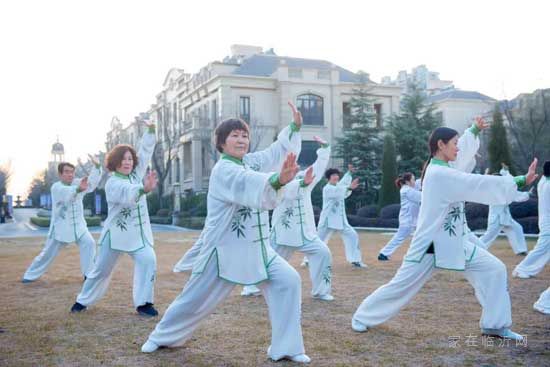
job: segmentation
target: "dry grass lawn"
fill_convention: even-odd
[[[146,319],[137,315],[132,306],[132,263],[128,255],[122,258],[115,270],[109,291],[104,299],[83,314],[71,315],[69,310],[83,282],[79,274],[78,249],[74,246],[64,249],[46,275],[35,283],[23,284],[19,281],[26,268],[41,249],[43,238],[0,239],[0,366],[287,366],[290,362],[270,362],[265,355],[271,337],[265,303],[261,297],[244,299],[239,296],[240,286],[204,323],[183,348],[163,349],[151,355],[142,354],[138,350],[159,319]],[[290,263],[298,268],[303,280],[303,296],[302,321],[306,351],[313,361],[312,366],[489,365],[524,365],[535,366],[550,365],[550,317],[533,311],[532,305],[542,291],[550,285],[550,270],[548,266],[537,278],[526,280],[511,279],[511,271],[521,258],[514,255],[506,242],[500,239],[492,248],[493,253],[506,263],[509,272],[515,331],[527,334],[527,346],[501,346],[497,339],[492,346],[482,345],[478,324],[480,309],[471,287],[458,272],[437,271],[417,296],[399,315],[388,322],[363,334],[352,332],[350,325],[351,316],[364,297],[392,278],[408,245],[404,245],[388,263],[376,261],[377,252],[390,237],[366,232],[360,234],[364,257],[369,269],[352,269],[345,261],[341,240],[336,234],[330,243],[334,258],[333,286],[334,302],[326,303],[312,299],[309,292],[311,288],[307,270],[298,267],[301,256],[295,255]],[[188,274],[172,274],[172,266],[191,245],[198,233],[156,234],[158,273],[156,288],[156,305],[162,314],[187,281]],[[459,337],[458,346],[453,347],[451,337]]]

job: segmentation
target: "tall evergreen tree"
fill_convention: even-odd
[[[380,182],[380,158],[382,147],[382,141],[379,128],[376,123],[376,115],[373,108],[373,103],[368,93],[369,89],[369,83],[368,75],[359,71],[359,81],[357,87],[353,89],[353,93],[350,103],[350,116],[348,116],[346,121],[349,125],[349,128],[344,128],[343,137],[337,139],[335,147],[335,157],[343,159],[345,168],[349,163],[353,164],[356,169],[354,176],[359,178],[362,189],[355,190],[353,195],[354,199],[353,201],[362,205],[375,203],[377,195],[377,187]]]
[[[489,138],[488,148],[489,164],[489,168],[491,172],[498,172],[501,168],[501,163],[505,163],[509,168],[511,174],[514,174],[512,161],[506,129],[503,123],[503,116],[497,103],[497,105],[493,113],[493,120],[491,124]]]
[[[396,153],[395,147],[392,136],[390,134],[386,134],[384,138],[382,161],[382,177],[379,198],[379,206],[383,207],[390,204],[399,203],[399,192],[394,182],[398,174],[397,170]]]
[[[430,134],[433,130],[441,125],[441,118],[435,114],[435,109],[433,105],[428,104],[427,97],[423,91],[419,90],[416,85],[410,84],[408,93],[403,96],[399,114],[392,115],[388,120],[388,128],[394,139],[398,156],[398,166],[399,172],[413,172],[418,178],[424,163],[428,157],[428,153],[427,142]]]

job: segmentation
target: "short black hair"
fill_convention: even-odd
[[[245,131],[250,135],[250,131],[248,125],[244,120],[237,118],[232,118],[222,121],[215,131],[215,145],[217,150],[221,153],[223,152],[222,144],[225,144],[227,138],[232,131],[236,130]]]
[[[65,166],[72,168],[74,170],[75,170],[75,166],[73,164],[66,162],[61,162],[60,164],[59,162],[57,169],[59,174],[62,174]]]
[[[330,168],[325,171],[325,177],[328,181],[332,175],[335,174],[341,175],[341,173],[338,169],[334,168]]]
[[[550,177],[550,161],[545,161],[544,165],[543,166],[543,173],[545,177]]]

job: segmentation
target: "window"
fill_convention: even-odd
[[[376,121],[376,126],[377,128],[381,128],[382,126],[382,104],[374,104],[374,108]]]
[[[323,98],[319,96],[312,94],[306,94],[298,96],[297,101],[297,107],[300,111],[302,115],[303,119],[303,123],[306,125],[324,125]]]
[[[298,164],[304,169],[314,163],[317,158],[316,152],[319,147],[319,143],[315,141],[302,141],[302,148],[300,154],[298,158]]]
[[[288,74],[289,78],[302,78],[303,72],[302,74],[302,69],[294,68],[289,68],[288,70]]]
[[[179,157],[176,157],[175,161],[176,169],[176,182],[179,183],[181,179],[181,168],[180,161]]]
[[[351,104],[348,102],[344,102],[342,105],[343,126],[344,129],[348,129],[351,128]]]
[[[211,107],[212,112],[212,116],[213,126],[216,126],[217,124],[218,111],[217,110],[217,99],[214,99],[212,102],[212,109]]]
[[[184,153],[183,157],[184,163],[184,180],[186,180],[192,177],[192,165],[191,146],[191,142],[189,142],[183,144],[183,149]]]
[[[317,73],[317,78],[319,79],[330,80],[330,70],[319,70]]]
[[[240,99],[239,104],[240,118],[244,120],[245,122],[250,123],[250,97],[246,96],[241,96]]]
[[[172,163],[170,166],[170,168],[168,172],[168,184],[171,185],[172,183],[172,175],[173,177],[172,173],[174,164]]]

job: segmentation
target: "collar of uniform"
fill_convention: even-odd
[[[67,186],[73,186],[71,184],[63,182],[64,181],[60,181],[62,185]]]
[[[443,166],[450,167],[448,162],[446,162],[442,160],[436,158],[432,158],[430,162],[430,164],[438,165]]]
[[[129,179],[129,175],[125,175],[120,173],[116,171],[114,172],[114,176],[124,179]]]
[[[224,153],[222,153],[221,158],[224,159],[231,161],[239,165],[243,165],[244,167],[244,164],[241,159],[239,159]]]

